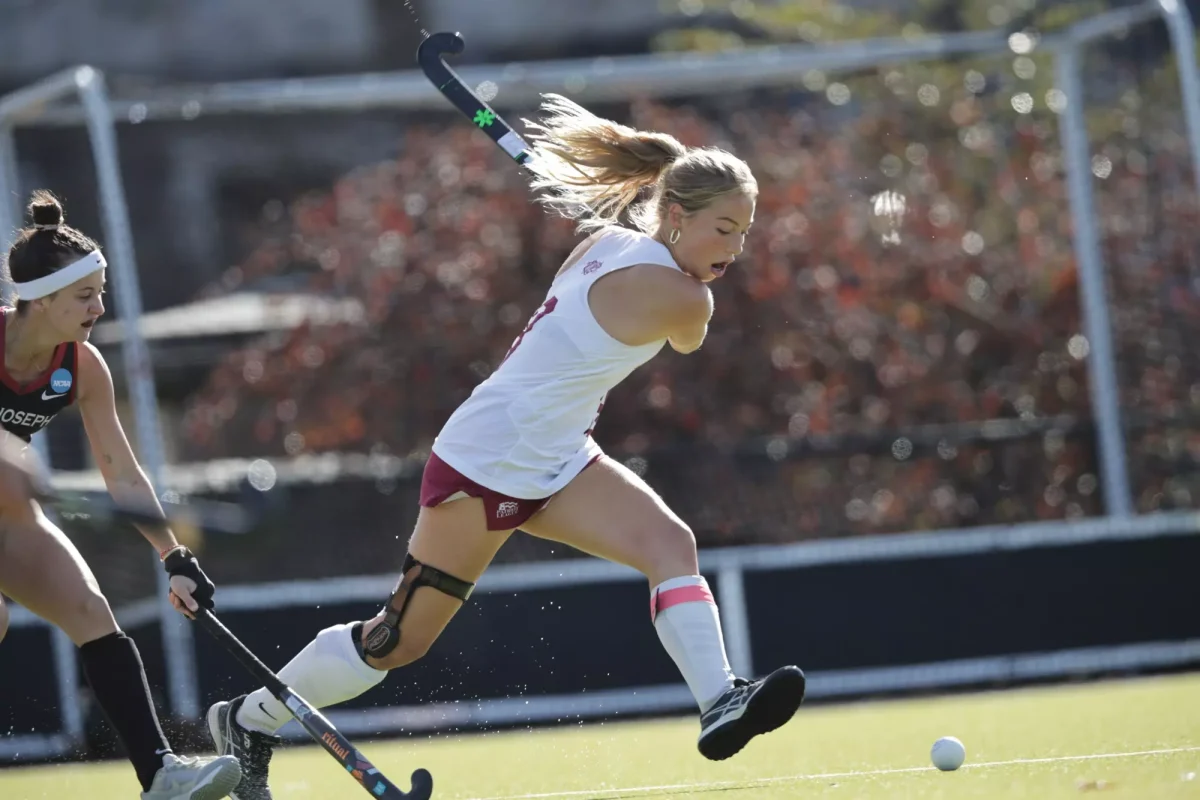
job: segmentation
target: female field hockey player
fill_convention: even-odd
[[[18,298],[17,307],[0,309],[0,425],[7,455],[0,476],[0,591],[64,631],[77,646],[94,696],[115,729],[142,785],[144,800],[215,800],[226,797],[242,776],[236,757],[198,758],[175,756],[159,725],[137,646],[118,626],[94,576],[73,544],[43,513],[31,496],[31,484],[11,459],[66,406],[78,403],[95,460],[115,501],[161,513],[157,497],[132,452],[116,414],[112,378],[100,353],[87,340],[94,324],[104,311],[105,261],[94,241],[64,223],[62,206],[50,193],[36,192],[30,205],[33,225],[20,231],[8,254],[7,269]],[[214,588],[192,555],[166,526],[141,528],[142,533],[159,552],[169,572],[172,604],[183,613],[211,605]]]
[[[542,123],[534,125],[532,169],[542,201],[591,233],[562,264],[543,303],[514,342],[498,369],[454,412],[437,437],[423,475],[419,515],[396,591],[376,618],[325,629],[279,672],[280,678],[315,706],[328,706],[356,697],[382,681],[388,671],[421,659],[468,596],[476,582],[515,528],[642,571],[649,580],[652,622],[700,708],[699,751],[710,760],[726,759],[741,750],[752,737],[784,725],[802,703],[806,679],[799,668],[787,666],[756,682],[734,676],[728,664],[717,609],[707,583],[699,573],[696,542],[690,529],[636,474],[603,454],[591,435],[606,394],[668,343],[679,353],[692,353],[703,343],[714,304],[708,284],[722,276],[740,253],[755,212],[757,184],[747,165],[725,151],[685,147],[671,136],[635,130],[597,117],[564,97],[547,95]],[[232,795],[239,800],[270,799],[267,770],[276,731],[291,718],[287,709],[264,689],[211,707],[207,719],[218,751],[239,756],[245,777]],[[647,201],[633,204],[643,189],[652,191]],[[617,224],[626,211],[634,227]]]

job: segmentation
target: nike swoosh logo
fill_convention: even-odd
[[[264,706],[262,702],[258,702],[258,706],[263,713],[272,719],[276,719]]]
[[[69,392],[65,392],[56,394],[49,394],[44,390],[42,394],[42,400],[50,400],[65,396]]]

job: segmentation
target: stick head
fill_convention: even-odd
[[[444,56],[461,54],[465,48],[465,41],[458,32],[438,32],[431,35],[420,43],[417,51],[418,63],[424,68],[437,65]]]
[[[414,800],[425,800],[432,796],[433,786],[433,780],[431,774],[426,770],[422,768],[414,771],[411,777],[411,781],[412,787],[408,796]]]

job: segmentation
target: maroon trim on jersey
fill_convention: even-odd
[[[51,363],[47,370],[31,382],[23,387],[19,384],[9,375],[3,355],[5,351],[7,329],[9,313],[16,310],[6,306],[3,310],[3,317],[0,321],[0,383],[15,393],[21,395],[29,394],[44,388],[48,383],[51,376],[56,369],[60,368],[71,343],[60,344],[56,349]],[[72,373],[72,391],[76,385],[78,377],[77,372]]]
[[[71,367],[72,377],[72,381],[68,396],[68,404],[74,404],[77,399],[77,391],[79,384],[79,355],[80,347],[74,343],[68,343],[62,346],[71,348],[71,357],[72,363]]]

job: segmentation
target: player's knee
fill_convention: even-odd
[[[112,612],[106,597],[96,589],[92,589],[83,594],[78,604],[79,618],[89,624],[105,624],[112,620]]]
[[[442,570],[419,561],[410,554],[405,559],[400,580],[383,611],[364,627],[363,650],[368,657],[367,664],[378,669],[389,670],[412,663],[425,655],[459,605],[467,601],[474,588],[474,583],[462,580]],[[406,615],[417,590],[422,590],[417,602],[420,607],[415,613]],[[447,608],[447,598],[455,605]]]
[[[69,609],[68,618],[59,622],[60,626],[77,645],[113,633],[118,629],[107,599],[98,590],[88,589],[77,596]]]
[[[688,526],[677,520],[664,520],[646,531],[643,540],[646,544],[645,552],[641,569],[649,577],[656,578],[668,573],[679,575],[698,573],[697,545],[694,534]]]
[[[383,659],[386,669],[393,669],[411,664],[419,660],[427,654],[434,641],[434,637],[424,637],[409,635],[399,644],[395,650]],[[403,630],[402,633],[411,633]]]
[[[414,663],[426,655],[438,636],[422,630],[420,625],[401,622],[399,641],[391,651],[379,657],[369,656],[367,664],[381,670],[391,670]],[[382,622],[382,616],[365,626],[364,634],[369,635],[374,625]]]

